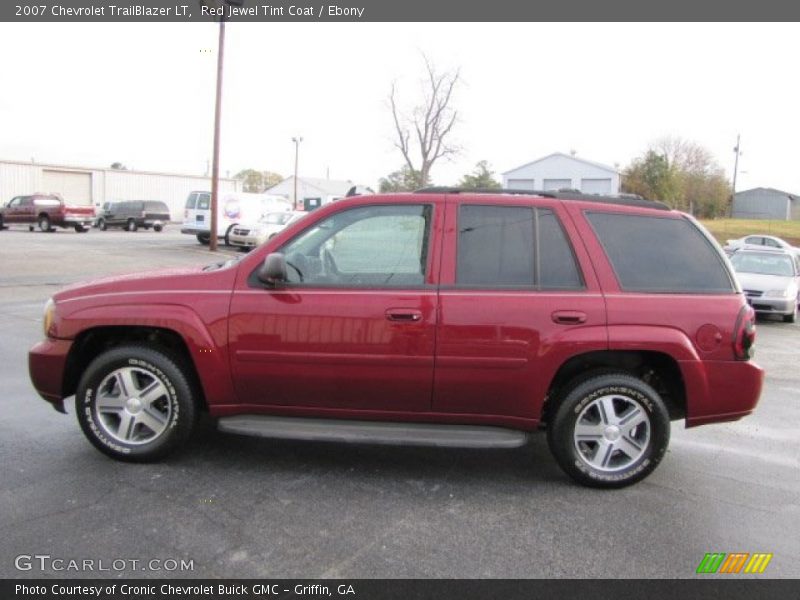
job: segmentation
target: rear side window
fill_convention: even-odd
[[[145,210],[152,212],[161,212],[163,213],[168,211],[166,204],[162,202],[156,201],[149,201],[145,203]]]
[[[540,289],[577,289],[583,286],[573,253],[565,234],[556,216],[551,210],[531,207],[462,205],[459,212],[459,224],[456,283],[462,286],[501,287],[520,287]]]
[[[669,218],[613,213],[587,212],[586,216],[591,224],[611,263],[622,289],[626,291],[677,293],[728,293],[734,291],[732,281],[719,253],[695,225],[683,218]]]

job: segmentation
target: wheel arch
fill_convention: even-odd
[[[679,363],[675,358],[665,352],[645,350],[601,350],[588,352],[573,356],[562,364],[550,382],[540,416],[540,422],[545,426],[549,422],[562,394],[576,382],[603,372],[612,371],[624,372],[643,380],[659,392],[667,407],[671,421],[686,418],[686,386]]]
[[[183,337],[173,330],[164,328],[144,326],[101,326],[84,330],[75,338],[66,360],[62,389],[63,398],[75,394],[81,375],[93,360],[102,353],[112,348],[131,343],[141,343],[164,351],[171,357],[179,361],[187,370],[187,374],[199,393],[201,402],[204,407],[206,403],[202,383],[188,347]]]

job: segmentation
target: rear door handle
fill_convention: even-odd
[[[562,324],[581,324],[587,321],[587,316],[584,312],[564,310],[562,311],[556,311],[552,313],[552,319],[555,323]]]
[[[387,309],[385,313],[387,319],[394,322],[399,322],[414,323],[422,320],[422,315],[421,311],[413,309],[397,308],[390,309]]]

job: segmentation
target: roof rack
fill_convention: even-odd
[[[483,194],[531,195],[564,200],[571,200],[640,207],[661,210],[672,210],[669,206],[659,201],[649,200],[637,195],[626,194],[616,195],[602,195],[584,194],[578,191],[551,191],[508,189],[500,188],[496,189],[484,188],[473,189],[454,187],[429,187],[416,190],[415,193],[420,193],[463,194],[461,193]]]

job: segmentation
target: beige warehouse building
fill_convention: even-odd
[[[187,195],[194,190],[211,190],[211,177],[158,172],[62,165],[6,160],[0,160],[0,203],[4,204],[16,196],[38,193],[59,193],[69,204],[92,205],[97,209],[105,202],[124,200],[162,200],[169,206],[172,220],[180,222],[183,218],[184,205]],[[240,192],[240,183],[234,179],[220,178],[220,192]]]

